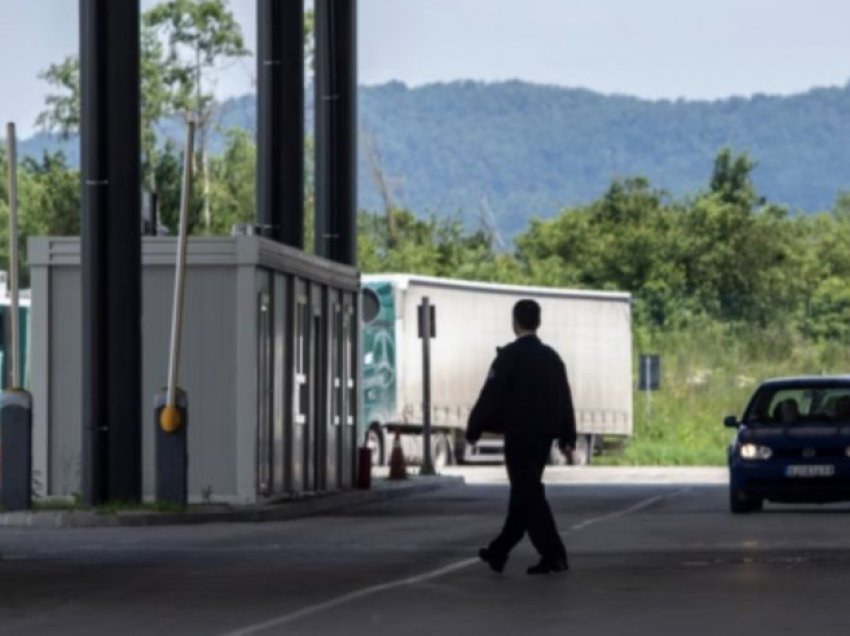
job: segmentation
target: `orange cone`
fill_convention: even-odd
[[[398,480],[407,478],[407,474],[405,462],[400,439],[400,434],[398,430],[396,430],[389,464],[390,468],[389,475],[389,479]]]

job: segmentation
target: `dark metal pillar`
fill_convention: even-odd
[[[316,186],[315,249],[317,254],[342,263],[356,265],[356,179],[357,175],[356,134],[357,119],[356,102],[357,75],[356,0],[315,0],[316,47],[316,96],[315,100]]]
[[[304,35],[304,21],[303,0],[257,0],[258,41],[257,158],[257,221],[263,235],[300,249],[304,246]]]
[[[83,495],[88,506],[108,501],[138,501],[141,497],[141,296],[140,169],[139,0],[80,0],[81,141],[82,221],[81,225],[83,352]]]

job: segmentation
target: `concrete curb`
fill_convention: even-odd
[[[412,477],[404,481],[395,482],[376,480],[371,490],[357,490],[309,495],[268,504],[239,506],[221,505],[200,506],[179,512],[162,512],[142,510],[107,512],[92,510],[59,510],[0,512],[0,527],[78,528],[93,527],[138,527],[172,525],[186,525],[208,523],[250,523],[286,520],[320,514],[352,507],[462,485],[466,482],[461,476],[437,476],[432,477]]]

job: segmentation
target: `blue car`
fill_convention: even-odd
[[[850,499],[850,376],[814,376],[773,379],[763,382],[754,393],[740,421],[734,416],[725,417],[724,425],[738,430],[728,452],[730,508],[734,514],[761,510],[764,501],[825,503]]]

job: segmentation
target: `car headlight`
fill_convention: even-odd
[[[745,443],[740,448],[740,456],[745,459],[752,459],[765,460],[770,458],[773,453],[770,447],[749,443]]]

